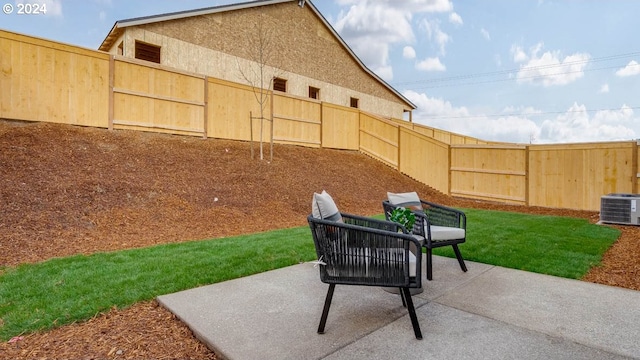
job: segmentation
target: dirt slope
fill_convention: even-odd
[[[303,225],[310,210],[311,194],[325,189],[332,195],[342,211],[365,215],[381,213],[380,202],[388,192],[417,191],[422,198],[453,206],[489,208],[525,212],[576,216],[598,221],[598,213],[492,204],[451,198],[413,180],[374,160],[356,152],[276,145],[273,162],[251,160],[249,143],[135,132],[76,127],[55,124],[0,121],[0,267],[37,262],[54,257],[147,246],[162,243],[187,241]],[[114,309],[85,323],[67,326],[42,334],[32,334],[17,342],[0,344],[0,358],[215,358],[215,354],[204,348],[180,322],[153,301],[122,310]],[[635,227],[621,227],[623,236],[605,256],[604,265],[588,274],[585,280],[640,290],[640,231]]]

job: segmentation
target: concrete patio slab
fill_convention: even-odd
[[[572,359],[592,359],[596,360],[617,359],[627,359],[626,357],[578,344],[566,339],[550,336],[478,315],[472,314],[439,304],[429,303],[416,310],[423,329],[424,340],[420,341],[415,340],[404,324],[407,319],[400,319],[324,358],[328,360],[385,359],[454,359],[458,360],[495,359]]]
[[[463,274],[455,259],[434,257],[434,280],[424,283],[424,293],[413,296],[424,339],[415,340],[407,312],[398,296],[374,287],[350,286],[337,286],[324,334],[316,333],[328,285],[320,282],[317,268],[310,262],[234,280],[162,296],[157,300],[184,321],[201,340],[221,357],[229,359],[341,359],[384,358],[443,358],[598,359],[640,358],[640,296],[640,292],[467,262],[468,272]]]
[[[480,315],[556,337],[627,356],[640,358],[640,292],[631,290],[509,269],[497,267],[460,286],[433,301],[467,312]]]

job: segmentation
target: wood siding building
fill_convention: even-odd
[[[118,21],[98,49],[127,57],[140,59],[198,74],[202,74],[229,81],[286,92],[290,95],[314,99],[342,106],[353,107],[388,118],[410,119],[412,110],[417,107],[366,67],[347,45],[310,1],[294,0],[262,0],[232,5],[214,7]],[[255,74],[263,71],[264,86]]]

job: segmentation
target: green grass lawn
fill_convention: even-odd
[[[305,226],[237,237],[163,245],[140,249],[54,259],[44,262],[0,270],[0,339],[5,340],[20,334],[46,329],[88,319],[115,306],[121,308],[162,295],[283,267],[315,259],[315,252],[309,228]],[[579,278],[600,262],[601,256],[619,236],[619,231],[608,227],[589,224],[587,220],[468,209],[466,213],[468,222],[467,242],[460,246],[464,259],[513,268],[571,278]],[[450,247],[433,251],[439,255],[454,257]]]
[[[611,227],[592,224],[585,219],[553,216],[548,216],[470,209],[464,209],[467,219],[467,241],[460,246],[463,257],[468,260],[528,271],[575,279],[583,277],[590,268],[599,264],[603,254],[616,240],[620,234],[619,230]],[[451,257],[455,256],[451,247],[434,249],[434,254]]]

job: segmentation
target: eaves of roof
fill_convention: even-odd
[[[100,46],[98,50],[108,51],[116,40],[122,33],[124,28],[158,22],[174,20],[190,17],[230,11],[289,2],[297,0],[256,0],[241,3],[203,8],[163,14],[120,20],[116,22]],[[413,109],[418,108],[394,88],[367,67],[358,57],[335,30],[310,0],[298,0],[299,4],[309,6],[316,15],[330,31],[340,43],[343,47],[356,61],[360,65],[362,69],[391,91]]]

